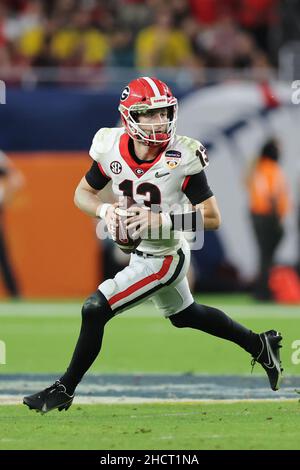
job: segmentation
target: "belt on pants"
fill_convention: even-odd
[[[145,258],[150,257],[155,257],[155,255],[151,254],[144,253],[141,251],[136,249],[132,252],[137,255]]]
[[[154,254],[148,254],[136,249],[132,252],[135,254],[144,258],[151,257],[161,258],[162,257],[169,256],[167,255],[158,255],[158,256]],[[180,254],[182,251],[181,247],[178,251],[177,249],[177,254]]]

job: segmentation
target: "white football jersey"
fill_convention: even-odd
[[[131,196],[139,204],[149,207],[155,205],[160,206],[164,212],[174,211],[178,213],[186,211],[190,203],[183,191],[188,181],[188,176],[199,173],[209,164],[203,145],[197,140],[188,137],[175,135],[173,139],[153,161],[149,162],[137,163],[128,150],[129,137],[123,128],[102,128],[95,134],[90,151],[90,156],[97,162],[101,172],[112,180],[112,190],[117,199],[121,196]],[[160,255],[174,254],[180,247],[182,242],[183,232],[171,231],[171,236],[163,234],[152,233],[151,238],[143,239],[138,248],[145,253]]]

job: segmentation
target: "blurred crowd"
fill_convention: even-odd
[[[34,67],[81,67],[96,68],[108,66],[150,68],[154,67],[201,68],[218,68],[222,67],[243,69],[276,65],[276,58],[272,53],[272,33],[279,20],[279,0],[89,0],[2,0],[0,4],[0,69],[15,67],[29,68]]]

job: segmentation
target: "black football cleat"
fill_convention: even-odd
[[[66,393],[66,389],[64,385],[58,380],[54,384],[47,388],[35,394],[23,398],[23,404],[27,405],[29,409],[33,409],[40,413],[44,414],[56,408],[60,411],[65,410],[67,411],[72,404],[74,397],[74,393],[72,396]]]
[[[270,383],[271,389],[275,391],[279,389],[280,383],[281,382],[283,369],[281,367],[280,353],[281,343],[282,337],[280,333],[274,330],[271,330],[260,334],[259,335],[261,342],[261,350],[259,354],[255,357],[253,355],[253,359],[251,363],[252,367],[252,371],[256,362],[262,365],[267,374]]]

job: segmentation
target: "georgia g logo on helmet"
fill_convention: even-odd
[[[175,134],[177,117],[177,100],[170,89],[167,84],[154,77],[140,77],[131,81],[124,89],[120,98],[120,103],[118,108],[121,114],[122,122],[127,132],[132,139],[142,142],[146,145],[161,145],[170,142]],[[168,114],[168,121],[166,124],[166,131],[160,131],[161,125],[160,121],[148,124],[144,122],[144,126],[149,126],[147,130],[140,125],[138,117],[139,113],[147,113],[148,110],[158,110],[163,108],[167,108]]]
[[[129,86],[126,86],[123,91],[121,95],[120,100],[123,101],[127,99],[130,93],[130,89]]]

